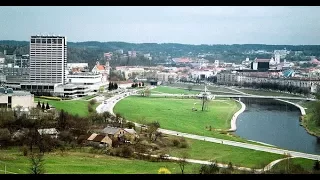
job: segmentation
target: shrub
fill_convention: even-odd
[[[173,139],[172,143],[173,141],[173,146],[178,147],[180,145],[180,141],[177,139]]]
[[[117,156],[121,156],[121,148],[116,148],[115,151],[115,155]]]
[[[94,110],[92,106],[90,105],[92,104],[88,104],[88,112],[90,113],[94,112]]]
[[[25,144],[23,147],[22,145],[21,151],[22,149],[23,156],[28,156],[28,148]]]
[[[93,105],[96,104],[97,100],[96,102],[96,99],[91,99],[89,102],[89,104]]]
[[[171,174],[171,172],[166,168],[163,167],[158,170],[158,174]]]
[[[121,150],[122,156],[127,158],[132,157],[134,153],[132,148],[128,146],[124,146],[124,148],[123,146]]]
[[[62,99],[58,97],[42,96],[40,96],[40,98],[45,99],[52,100],[61,101]]]
[[[187,142],[183,142],[180,144],[180,148],[187,148],[188,147],[188,143]]]

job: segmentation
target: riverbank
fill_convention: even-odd
[[[312,112],[316,102],[312,101],[308,101],[310,102],[306,102],[301,105],[298,106],[302,107],[305,111],[306,108],[306,110],[305,114],[300,117],[300,125],[304,127],[304,128],[308,133],[309,134],[318,138],[320,138],[320,127],[316,125],[316,123],[312,121],[311,116],[312,118],[313,113]],[[291,104],[293,104],[292,102]]]

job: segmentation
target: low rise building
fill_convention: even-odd
[[[25,108],[35,107],[34,98],[34,97],[30,92],[20,91],[13,91],[13,89],[11,88],[0,87],[0,108],[14,108],[18,106],[21,106]]]
[[[67,75],[67,82],[78,86],[84,86],[89,88],[91,92],[92,91],[98,91],[99,87],[107,84],[106,83],[105,81],[103,84],[103,78],[102,74],[96,73],[87,72],[85,73],[75,73]]]

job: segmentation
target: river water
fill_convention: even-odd
[[[269,144],[274,145],[280,148],[285,149],[302,152],[313,154],[320,154],[320,141],[318,138],[307,133],[303,126],[300,126],[299,118],[301,114],[299,109],[292,105],[275,100],[266,100],[246,98],[241,98],[241,100],[246,106],[246,110],[239,115],[236,123],[237,127],[235,134],[246,139],[251,140],[258,141]]]

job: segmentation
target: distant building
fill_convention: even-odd
[[[67,69],[69,73],[72,72],[72,73],[79,72],[83,72],[87,70],[88,68],[88,63],[67,63]]]
[[[67,82],[71,84],[74,84],[78,86],[84,86],[89,88],[91,92],[92,91],[98,91],[99,87],[103,85],[102,78],[102,74],[98,73],[85,72],[81,72],[79,73],[75,73],[67,75]]]
[[[136,51],[128,51],[128,56],[134,58],[135,58],[137,54],[136,55]]]
[[[14,108],[18,106],[21,106],[27,108],[36,106],[35,105],[34,101],[34,97],[31,93],[23,91],[13,91],[13,89],[11,88],[0,87],[0,108]]]
[[[21,89],[29,91],[33,93],[38,92],[44,95],[48,95],[52,94],[57,86],[66,84],[67,66],[67,41],[65,36],[46,36],[38,35],[36,36],[31,36],[30,43],[30,68],[29,81],[20,83]]]
[[[66,80],[67,58],[67,41],[65,36],[31,36],[30,45],[30,82],[37,83],[37,85],[41,85],[41,83],[55,84],[59,83],[61,84],[65,84]]]
[[[280,64],[280,54],[275,54],[275,62],[276,64]]]
[[[21,68],[25,68],[29,67],[29,61],[30,57],[29,54],[25,54],[27,55],[23,55],[15,58],[14,61],[14,65],[19,67]]]
[[[217,67],[219,67],[219,60],[215,60],[214,62],[214,66]]]
[[[116,53],[123,54],[124,50],[123,52],[123,49],[118,49],[120,50],[116,50]]]
[[[93,67],[92,72],[92,73],[97,74],[101,74],[102,76],[101,75],[101,80],[103,83],[107,83],[108,81],[109,70],[107,66],[103,65],[102,65],[98,62],[95,63],[97,64]]]
[[[38,133],[41,135],[50,135],[51,138],[56,138],[54,139],[58,138],[58,136],[59,132],[55,129],[57,128],[48,128],[46,129],[38,129]]]
[[[251,69],[254,70],[263,71],[267,71],[270,67],[270,59],[261,59],[256,58],[254,61],[254,62],[251,63]],[[271,59],[272,61],[273,59],[273,58]]]

